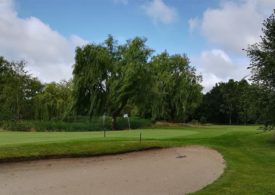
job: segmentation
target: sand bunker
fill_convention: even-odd
[[[196,146],[176,148],[136,152],[118,155],[88,158],[50,160],[5,164],[0,165],[0,194],[40,195],[41,194],[61,195],[78,194],[117,194],[121,195],[140,194],[183,194],[196,191],[211,183],[219,177],[223,172],[225,166],[222,156],[214,150],[208,148]]]

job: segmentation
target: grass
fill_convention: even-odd
[[[153,129],[107,132],[107,137],[103,138],[103,132],[14,132],[0,131],[0,160],[23,159],[31,159],[66,156],[86,156],[119,153],[151,148],[157,148],[196,144],[210,147],[219,151],[225,158],[227,165],[225,172],[218,180],[195,194],[261,194],[275,194],[275,147],[273,132],[261,133],[256,126],[208,126],[198,127],[186,126],[184,127],[160,127]],[[139,142],[140,133],[142,133],[142,143]]]

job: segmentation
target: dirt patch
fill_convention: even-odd
[[[126,194],[183,194],[196,191],[211,183],[219,177],[223,172],[225,165],[222,156],[214,150],[208,148],[197,146],[190,146],[188,147],[163,149],[157,150],[139,152],[117,155],[87,158],[34,161],[0,165],[0,194],[18,194],[22,195],[43,194],[59,195],[66,194]]]

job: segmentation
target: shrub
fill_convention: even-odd
[[[111,126],[112,121],[111,117],[106,117],[103,124],[103,117],[97,117],[90,119],[86,117],[82,117],[77,120],[71,122],[54,120],[48,121],[4,121],[0,122],[0,127],[6,130],[17,131],[71,131],[69,132],[76,131],[97,131],[105,129],[112,130],[112,124]],[[134,117],[129,119],[130,120],[130,125],[131,129],[134,129],[147,127],[152,124],[151,120]],[[123,129],[128,129],[129,127],[128,123],[128,119],[120,117],[117,120],[117,128],[122,130]]]
[[[207,121],[206,117],[202,116],[200,119],[200,123],[202,124],[206,124],[207,122]]]
[[[24,121],[2,121],[0,125],[1,127],[2,128],[6,130],[21,131],[30,131],[32,129],[32,125],[28,122]]]

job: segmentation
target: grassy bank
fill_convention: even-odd
[[[0,160],[4,160],[18,158],[33,158],[42,158],[68,156],[86,156],[119,153],[151,148],[167,147],[196,144],[207,146],[217,149],[224,157],[228,166],[222,177],[196,194],[273,194],[275,191],[275,169],[274,165],[275,159],[275,144],[272,142],[273,136],[272,132],[263,133],[257,130],[257,126],[205,126],[203,127],[194,127],[151,129],[109,132],[107,132],[107,137],[103,137],[103,132],[8,132],[4,131],[0,132]],[[139,138],[141,132],[142,138],[141,144]]]

